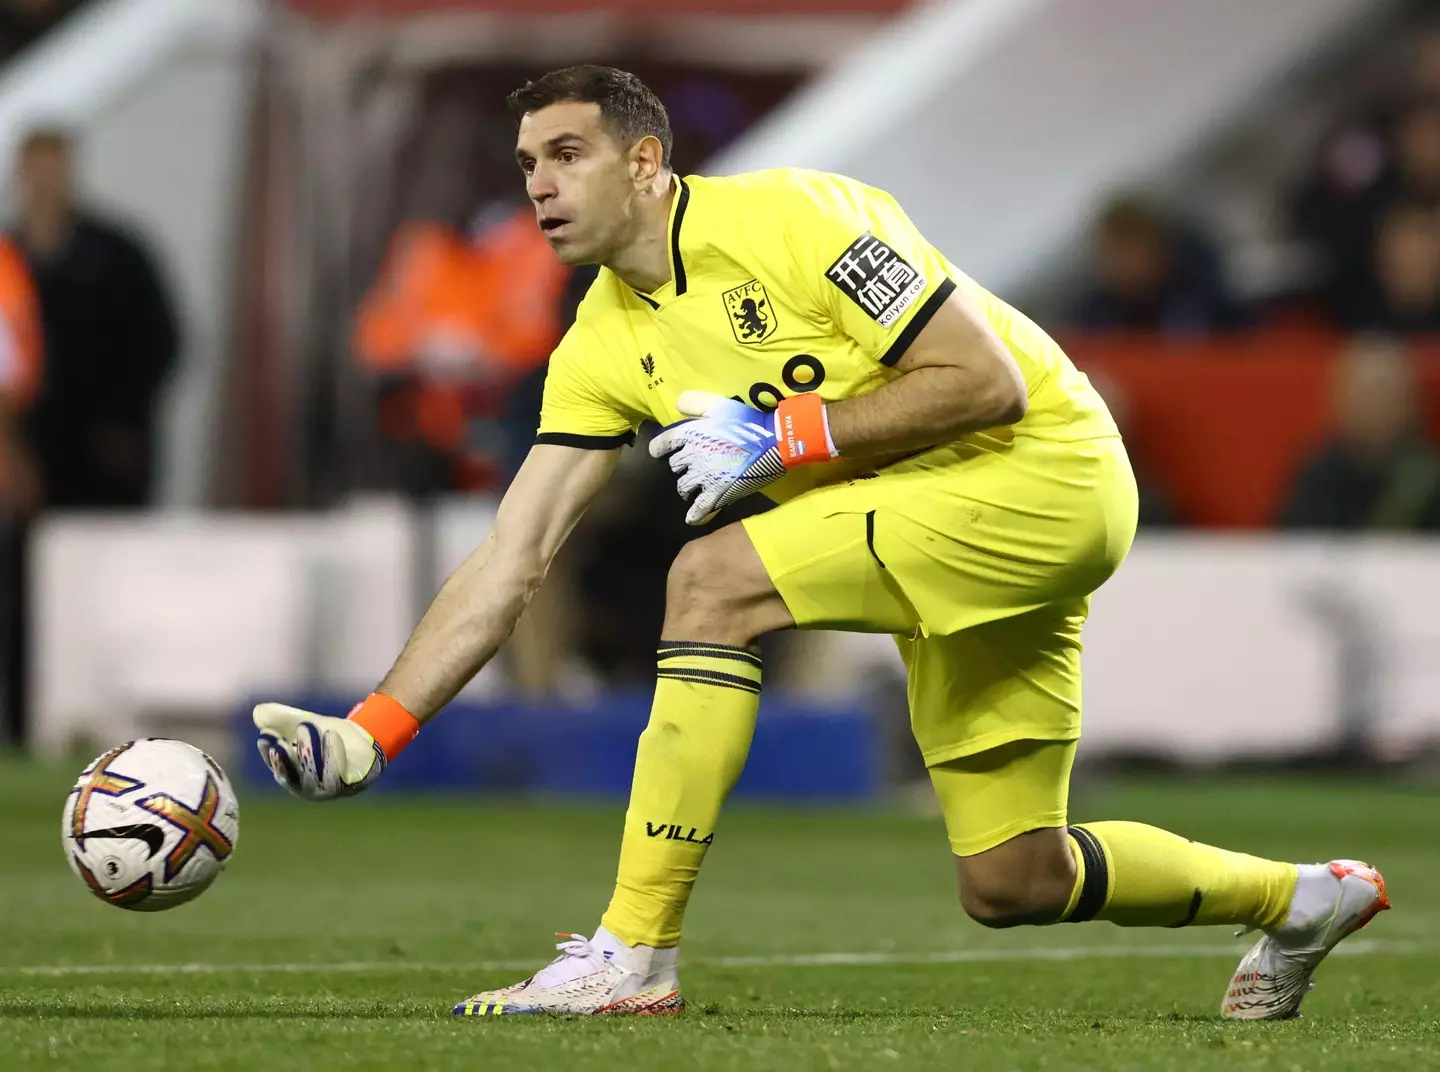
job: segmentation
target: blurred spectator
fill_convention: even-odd
[[[19,215],[11,232],[27,261],[39,295],[46,346],[44,384],[35,408],[33,426],[47,506],[67,508],[141,507],[151,502],[154,467],[155,418],[159,391],[177,356],[178,340],[172,306],[148,252],[135,236],[77,204],[74,188],[71,137],[58,129],[37,129],[24,138],[18,160]]]
[[[1339,318],[1342,325],[1352,330],[1403,333],[1425,333],[1440,330],[1440,209],[1421,202],[1399,202],[1386,209],[1376,224],[1368,275],[1354,284],[1354,288],[1340,298]]]
[[[1315,163],[1290,202],[1290,218],[1295,234],[1310,246],[1317,259],[1318,277],[1314,291],[1335,309],[1366,271],[1365,251],[1371,244],[1377,219],[1386,206],[1399,199],[1430,200],[1440,195],[1434,114],[1440,98],[1440,27],[1438,23],[1411,33],[1407,57],[1391,68],[1393,72],[1322,139]]]
[[[497,488],[512,454],[505,421],[509,396],[515,385],[540,369],[562,333],[559,311],[569,272],[557,261],[536,225],[532,207],[500,202],[481,213],[466,235],[436,220],[408,220],[397,229],[379,277],[362,302],[355,341],[362,361],[378,377],[382,433],[419,459],[403,481],[412,493]]]
[[[1358,128],[1331,146],[1316,177],[1300,192],[1292,212],[1299,237],[1309,242],[1320,260],[1319,294],[1341,323],[1351,326],[1372,326],[1357,316],[1357,304],[1373,306],[1385,285],[1377,276],[1378,245],[1395,237],[1383,234],[1393,211],[1402,206],[1410,210],[1429,209],[1440,213],[1440,95],[1412,96],[1397,105],[1381,126]]]
[[[31,406],[42,379],[42,337],[40,309],[35,287],[24,259],[12,242],[0,235],[0,517],[9,519],[29,517],[40,504],[41,486],[32,448],[25,434],[23,418]]]
[[[1165,219],[1151,207],[1132,197],[1113,200],[1101,213],[1095,226],[1093,279],[1074,307],[1072,318],[1074,326],[1091,330],[1158,331],[1168,333],[1199,333],[1242,327],[1245,320],[1238,305],[1227,293],[1217,255],[1210,243],[1200,236]]]
[[[514,159],[514,124],[506,117],[476,115],[463,83],[436,85],[411,151],[415,162],[404,185],[400,217],[375,280],[361,301],[355,331],[355,353],[375,382],[380,426],[399,486],[412,495],[499,489],[535,432],[544,364],[569,322],[563,318],[570,271],[560,264],[539,229]]]
[[[1336,419],[1333,434],[1299,469],[1280,520],[1283,527],[1298,529],[1361,530],[1440,530],[1440,454],[1425,440],[1414,371],[1406,351],[1396,342],[1364,337],[1352,344],[1336,367],[1335,392]]]
[[[24,417],[33,400],[42,375],[42,338],[38,299],[24,260],[10,241],[0,237],[0,673],[4,692],[0,694],[0,741],[19,742],[22,736],[26,662],[26,556],[28,524],[40,502],[40,480],[30,445],[24,433]]]
[[[1391,141],[1393,164],[1380,185],[1381,197],[1387,202],[1403,199],[1415,200],[1434,206],[1440,203],[1440,97],[1422,97],[1408,104],[1396,118]]]

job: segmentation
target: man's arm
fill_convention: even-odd
[[[280,783],[303,799],[324,800],[358,793],[371,784],[428,720],[490,659],[513,630],[530,597],[540,585],[555,554],[617,464],[619,451],[540,445],[533,448],[504,497],[492,533],[444,585],[381,686],[343,720],[276,703],[260,703],[253,712],[260,755]]]
[[[904,375],[873,392],[831,403],[826,407],[830,435],[840,456],[868,457],[940,445],[970,432],[1017,422],[1026,414],[1028,403],[1026,380],[1008,349],[976,309],[957,289],[936,311],[895,366]]]
[[[885,464],[916,450],[947,443],[966,433],[1019,421],[1028,409],[1026,381],[1006,346],[973,307],[955,291],[942,302],[895,366],[903,375],[871,393],[826,404],[815,394],[804,393],[784,399],[772,417],[738,401],[703,391],[683,391],[676,403],[682,415],[698,418],[669,426],[651,441],[650,452],[654,457],[668,457],[681,497],[690,503],[686,523],[701,524],[726,505],[764,487],[795,466],[842,457],[869,459],[870,464]]]
[[[510,635],[535,590],[540,586],[553,558],[617,464],[620,450],[589,450],[550,445],[533,446],[504,497],[492,533],[445,583],[377,691],[396,699],[423,724],[446,704],[492,657]]]

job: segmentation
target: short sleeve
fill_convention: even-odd
[[[605,359],[593,330],[578,321],[566,334],[551,356],[546,375],[537,443],[593,449],[609,449],[634,443],[635,425],[620,408],[608,399],[590,371],[592,364]]]
[[[803,186],[807,202],[791,216],[791,248],[798,251],[808,282],[821,307],[842,333],[854,340],[866,354],[882,364],[894,365],[956,286],[944,259],[917,229],[892,196],[882,191],[838,176],[822,176]]]

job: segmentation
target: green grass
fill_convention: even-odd
[[[684,1017],[650,1021],[454,1020],[450,1004],[483,987],[511,982],[548,959],[551,931],[594,927],[612,881],[621,807],[537,807],[478,800],[349,802],[313,807],[254,793],[242,800],[242,836],[230,869],[201,900],[157,916],[122,912],[92,899],[62,862],[58,816],[73,770],[6,762],[0,774],[0,1068],[289,1069],[819,1069],[1424,1069],[1440,1067],[1440,861],[1434,850],[1437,792],[1358,777],[1348,781],[1196,780],[1099,786],[1077,793],[1076,818],[1134,817],[1235,848],[1298,859],[1361,854],[1384,866],[1397,907],[1356,940],[1364,952],[1327,961],[1299,1022],[1237,1026],[1214,1015],[1224,985],[1245,943],[1215,929],[1145,932],[1098,925],[989,932],[965,920],[955,902],[952,867],[938,821],[884,812],[790,812],[738,809],[726,815],[688,919],[683,976],[690,1009]],[[777,964],[775,958],[828,952],[882,952],[890,959],[870,966]],[[974,958],[952,963],[913,963],[936,953]],[[135,971],[144,965],[192,965],[205,970]],[[1056,949],[1098,954],[1057,960]]]

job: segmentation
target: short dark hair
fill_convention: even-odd
[[[634,74],[616,68],[587,64],[552,71],[514,91],[507,98],[507,105],[517,121],[525,115],[556,103],[569,102],[595,103],[599,106],[602,120],[616,138],[627,148],[643,137],[654,136],[662,145],[662,163],[669,167],[673,138],[667,112],[657,96]]]

